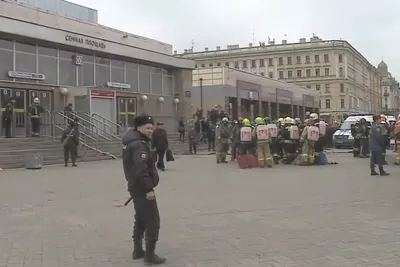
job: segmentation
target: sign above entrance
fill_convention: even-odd
[[[121,83],[115,82],[108,82],[105,84],[109,87],[114,88],[129,89],[131,88],[130,84]]]
[[[37,80],[45,80],[45,78],[46,78],[44,74],[32,73],[16,71],[9,71],[8,74],[9,77],[14,78],[24,79]]]
[[[88,46],[92,46],[98,48],[104,49],[106,48],[106,44],[104,42],[98,41],[91,39],[81,37],[72,35],[65,35],[65,41],[70,42],[84,44]]]
[[[100,90],[92,89],[91,91],[91,95],[92,97],[105,98],[114,98],[115,94],[115,92],[114,91],[110,91]]]

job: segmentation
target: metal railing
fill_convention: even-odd
[[[102,124],[107,125],[111,133],[115,135],[119,135],[124,133],[126,132],[128,128],[124,127],[121,125],[115,122],[96,113],[88,114],[90,113],[85,113],[85,115],[89,117],[93,120],[97,122]]]

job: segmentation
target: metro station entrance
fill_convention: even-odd
[[[117,120],[118,124],[125,128],[129,127],[133,120],[136,115],[137,109],[136,111],[137,105],[137,100],[136,98],[126,97],[117,97]]]
[[[35,97],[39,97],[42,107],[47,110],[51,110],[52,106],[52,93],[47,91],[40,91],[20,89],[0,88],[0,100],[1,122],[0,120],[1,129],[0,127],[1,136],[4,136],[5,132],[4,123],[4,118],[3,114],[6,106],[10,101],[13,105],[14,109],[14,123],[12,129],[13,136],[18,137],[23,137],[27,136],[30,126],[29,116],[27,110],[30,105]],[[44,126],[48,123],[45,118],[41,120]]]

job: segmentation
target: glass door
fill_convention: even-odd
[[[136,115],[136,98],[129,98],[121,97],[117,99],[118,106],[117,119],[119,124],[122,128],[126,128],[130,126],[133,120],[133,119]]]
[[[0,89],[0,104],[1,112],[3,113],[8,102],[12,103],[14,110],[14,122],[12,126],[12,131],[13,135],[18,137],[26,135],[26,129],[27,124],[26,115],[26,91],[17,89]],[[2,130],[4,130],[2,125]],[[3,118],[2,121],[3,124]]]

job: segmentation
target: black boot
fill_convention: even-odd
[[[380,175],[381,176],[387,176],[391,174],[386,172],[385,172],[383,168],[381,168],[379,169]]]
[[[162,264],[166,262],[166,259],[158,256],[158,255],[155,254],[156,242],[157,241],[146,241],[146,249],[144,259],[145,264],[148,265],[158,265]]]
[[[145,251],[143,249],[142,238],[135,238],[134,241],[134,250],[132,254],[132,259],[134,259],[134,260],[143,258],[145,254]]]
[[[371,173],[370,174],[371,176],[375,176],[380,175],[375,171],[376,170],[371,168]]]

